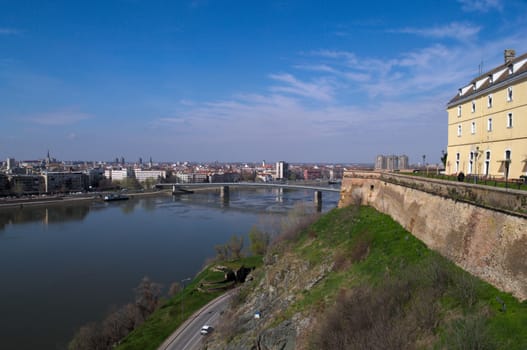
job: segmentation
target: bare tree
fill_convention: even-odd
[[[159,298],[161,293],[161,287],[159,284],[152,282],[149,278],[145,276],[135,290],[136,294],[135,304],[138,309],[139,323],[142,323],[157,307],[159,302]]]
[[[236,259],[239,259],[241,256],[241,252],[243,248],[244,244],[244,240],[243,236],[240,235],[239,237],[235,235],[232,235],[230,240],[228,244],[229,249],[230,249],[231,256]]]
[[[181,286],[178,282],[174,282],[170,285],[168,293],[169,297],[172,297],[178,293],[182,290]]]
[[[105,340],[102,334],[101,327],[96,323],[89,323],[78,330],[73,339],[68,345],[68,349],[73,350],[103,350],[108,348]]]
[[[217,255],[218,260],[226,260],[229,258],[230,254],[230,253],[229,249],[227,245],[217,245],[213,248],[215,248]]]

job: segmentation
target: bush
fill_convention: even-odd
[[[464,319],[455,320],[450,326],[446,337],[445,338],[445,344],[448,349],[458,350],[473,349],[480,350],[493,349],[497,348],[490,339],[486,326],[486,317],[481,317],[481,315],[475,315],[477,316],[468,317]]]

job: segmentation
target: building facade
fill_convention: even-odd
[[[289,164],[283,161],[278,161],[280,162],[276,162],[276,168],[275,179],[287,179],[289,174],[288,173]]]
[[[143,182],[149,179],[157,181],[159,179],[165,179],[166,177],[166,170],[145,170],[137,168],[134,171],[135,177],[139,182]]]
[[[506,179],[518,178],[523,175],[527,175],[527,53],[515,58],[515,50],[505,50],[503,64],[479,76],[458,90],[458,94],[447,104],[448,120],[448,140],[446,172],[452,174],[464,173]]]
[[[43,173],[45,188],[45,192],[49,193],[62,192],[72,192],[83,191],[87,189],[88,176],[80,172],[45,172]]]
[[[409,163],[408,156],[404,155],[377,155],[375,163],[375,170],[388,170],[392,171],[394,170],[409,169]]]
[[[132,173],[131,169],[127,168],[119,169],[115,169],[109,168],[111,169],[106,169],[104,174],[105,178],[109,179],[112,181],[121,181],[128,178],[133,177],[133,173]]]

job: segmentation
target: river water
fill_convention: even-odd
[[[177,196],[162,195],[109,203],[93,201],[66,205],[54,205],[0,210],[0,349],[66,349],[68,342],[79,327],[89,322],[102,320],[113,308],[133,301],[134,289],[145,275],[166,288],[172,283],[193,276],[202,268],[205,260],[215,255],[214,246],[226,243],[233,234],[243,234],[248,247],[247,232],[256,224],[273,221],[284,215],[298,203],[304,202],[306,207],[313,206],[313,191],[272,189],[232,189],[228,203],[220,198],[218,190]],[[322,211],[326,211],[337,206],[339,194],[324,192]]]

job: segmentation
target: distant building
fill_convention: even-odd
[[[93,169],[88,169],[83,172],[88,176],[88,187],[92,187],[93,188],[98,186],[101,179],[103,179],[105,174],[104,169],[100,168],[91,168]]]
[[[127,168],[119,169],[113,169],[109,168],[111,169],[106,169],[104,174],[106,178],[112,181],[121,181],[128,178],[133,177],[133,174],[131,170]]]
[[[135,177],[139,182],[143,182],[149,179],[153,180],[164,179],[166,178],[166,174],[167,174],[166,170],[145,170],[137,168],[134,171]]]
[[[206,174],[198,173],[178,173],[175,175],[179,182],[182,183],[201,183],[208,182],[208,177]]]
[[[283,161],[280,161],[276,163],[276,170],[275,179],[287,179],[289,175],[289,164]]]
[[[304,174],[304,180],[314,180],[322,178],[322,173],[321,169],[317,168],[307,168],[309,169],[304,169],[303,176]]]
[[[7,171],[9,171],[15,168],[16,166],[15,159],[13,158],[7,158],[6,163]]]
[[[506,178],[518,178],[522,175],[527,175],[527,53],[516,58],[514,50],[504,50],[504,63],[477,77],[458,90],[457,95],[452,98],[447,105],[448,119],[448,146],[446,167],[445,171],[449,174],[463,173]]]
[[[0,195],[8,195],[10,192],[10,184],[8,176],[5,174],[0,173]]]
[[[377,155],[375,163],[375,170],[390,170],[388,171],[408,169],[409,163],[408,156],[404,155]]]
[[[209,182],[214,183],[219,183],[236,182],[240,181],[241,176],[240,173],[232,172],[227,172],[225,173],[214,173],[209,176]]]
[[[44,172],[43,174],[45,186],[45,192],[49,193],[58,192],[74,192],[83,191],[87,189],[88,176],[80,171],[78,172]]]
[[[10,184],[10,189],[11,193],[19,195],[24,194],[38,194],[46,192],[45,187],[45,181],[43,176],[39,175],[12,175],[8,176]]]

